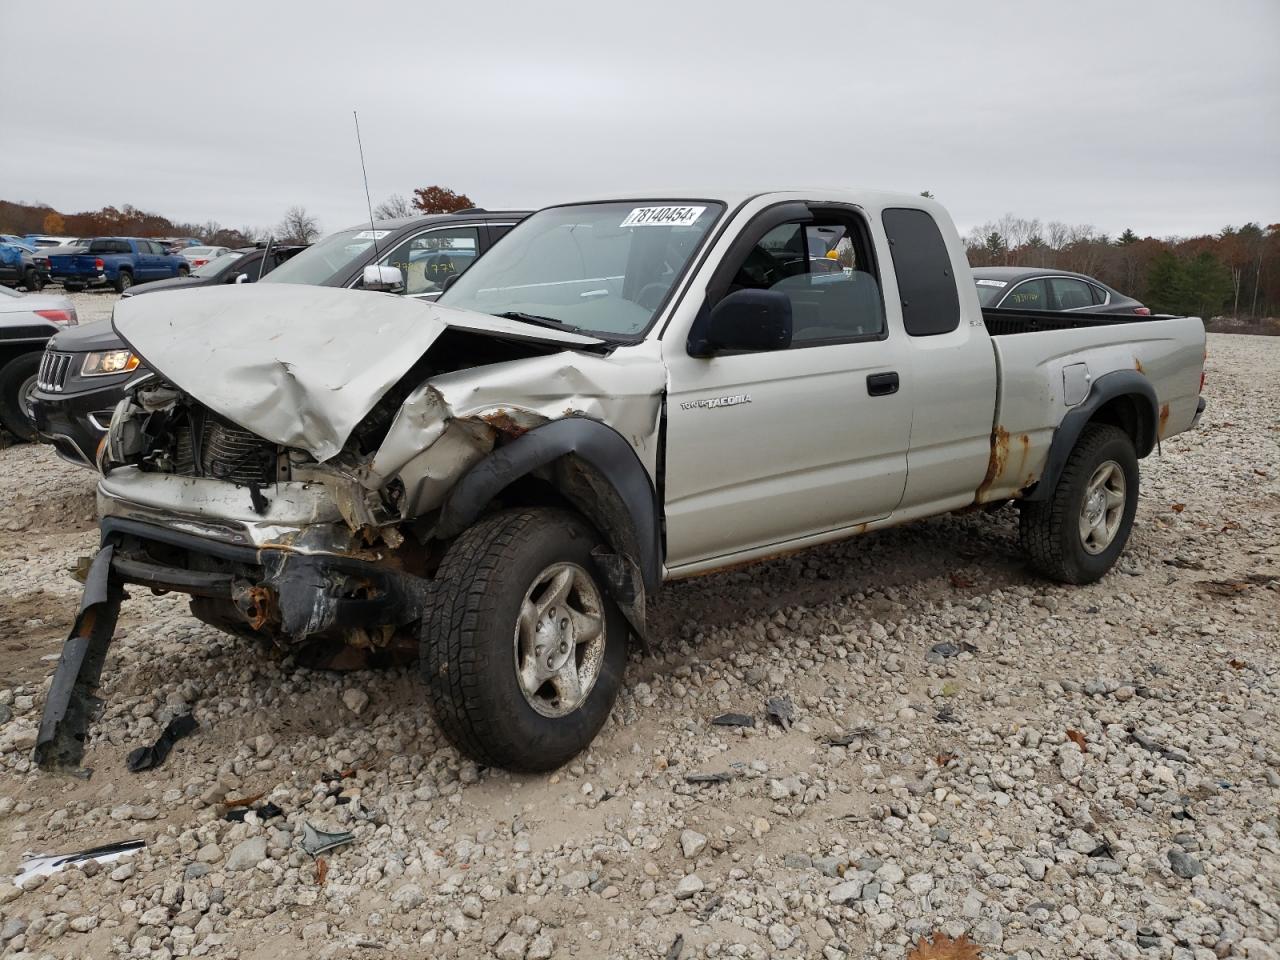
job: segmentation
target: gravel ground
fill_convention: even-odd
[[[623,696],[592,750],[555,776],[517,777],[462,761],[434,730],[412,669],[342,674],[305,671],[196,623],[179,600],[133,591],[105,669],[105,710],[88,746],[89,781],[37,774],[28,760],[45,687],[80,594],[67,569],[93,549],[91,476],[36,446],[0,450],[0,637],[7,665],[0,692],[0,868],[10,878],[25,851],[67,851],[136,836],[146,849],[117,863],[68,869],[24,889],[0,879],[0,947],[6,956],[427,957],[750,957],[901,958],[929,931],[972,937],[986,958],[1276,958],[1280,929],[1280,454],[1280,339],[1211,336],[1205,424],[1143,463],[1143,494],[1134,535],[1117,571],[1093,586],[1068,589],[1031,577],[1016,551],[1014,510],[944,518],[673,586],[651,608],[656,654],[631,657]],[[124,757],[189,708],[200,724],[159,769],[130,775]],[[303,825],[354,832],[354,841],[314,860],[299,848]],[[261,794],[284,815],[227,822],[220,801]],[[789,696],[795,719],[786,729],[765,718],[766,697]],[[709,719],[730,710],[753,716],[751,728],[713,726]],[[112,297],[86,293],[81,316],[108,311]],[[725,774],[723,783],[687,782],[692,774]]]

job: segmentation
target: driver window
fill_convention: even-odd
[[[428,231],[413,237],[398,246],[379,262],[400,268],[405,280],[404,294],[412,296],[439,293],[450,276],[459,275],[467,270],[479,255],[479,230],[474,227],[449,227]]]
[[[747,254],[727,289],[729,293],[743,289],[773,290],[785,293],[791,302],[793,331],[791,346],[796,348],[882,337],[885,331],[885,314],[878,281],[868,251],[866,235],[850,218],[783,223],[767,232]]]

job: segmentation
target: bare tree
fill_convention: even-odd
[[[319,224],[315,217],[309,215],[302,206],[292,206],[286,212],[284,218],[276,228],[277,239],[293,243],[309,244],[319,237],[320,233]]]
[[[375,216],[379,219],[398,219],[413,216],[415,212],[414,207],[407,198],[399,194],[393,194],[373,209]]]

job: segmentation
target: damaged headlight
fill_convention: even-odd
[[[82,366],[81,375],[87,377],[109,375],[130,372],[136,369],[140,364],[140,358],[127,349],[92,352],[87,354]]]

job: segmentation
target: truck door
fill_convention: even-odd
[[[900,503],[906,482],[913,390],[908,351],[901,332],[888,329],[877,261],[866,220],[854,206],[786,203],[761,211],[730,247],[708,286],[704,311],[736,289],[784,291],[792,305],[793,335],[787,349],[691,357],[686,343],[662,341],[669,372],[666,432],[665,503],[669,568],[767,547],[885,517]]]
[[[137,274],[135,279],[139,281],[156,279],[166,274],[167,270],[160,265],[159,246],[150,240],[135,240]]]

